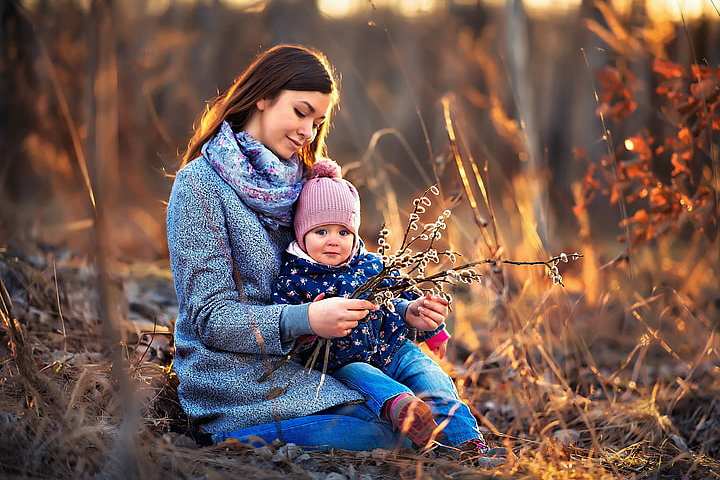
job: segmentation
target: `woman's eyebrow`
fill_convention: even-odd
[[[307,101],[303,100],[299,100],[303,103],[309,108],[310,112],[311,113],[315,113],[316,111],[314,107]],[[325,118],[324,114],[322,117],[318,117],[321,119],[323,119]]]

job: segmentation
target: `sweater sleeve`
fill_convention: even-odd
[[[429,338],[425,339],[425,343],[432,349],[436,349],[449,340],[451,336],[447,330],[443,328],[442,330],[441,330],[433,336]]]
[[[304,303],[298,304],[301,300],[294,291],[288,291],[282,287],[288,278],[281,274],[274,283],[272,297],[273,303],[280,304],[287,304],[294,308],[286,308],[283,312],[280,322],[280,331],[283,348],[291,348],[295,339],[303,335],[313,335],[314,333],[310,326],[308,312],[310,303]],[[295,308],[302,307],[302,310]]]
[[[407,311],[407,309],[410,303],[411,303],[410,300],[404,299],[395,299],[394,301],[396,312],[400,318],[404,321],[405,315]]]
[[[168,204],[167,219],[167,233],[171,267],[181,315],[179,321],[191,323],[186,331],[194,332],[202,343],[210,348],[241,353],[284,355],[290,349],[281,343],[280,326],[283,311],[286,317],[303,316],[303,305],[272,305],[252,304],[242,300],[235,282],[243,280],[233,278],[233,262],[226,223],[225,212],[219,193],[210,186],[183,170],[176,177]],[[285,311],[294,308],[297,312]]]

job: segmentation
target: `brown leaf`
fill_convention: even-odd
[[[644,161],[638,160],[631,160],[629,161],[622,162],[622,168],[625,174],[628,179],[642,179],[647,175],[647,171],[646,166]]]
[[[666,60],[656,58],[653,63],[653,71],[667,78],[679,78],[683,77],[684,73],[684,69],[679,65],[673,62]]]
[[[643,209],[641,209],[636,212],[635,213],[632,218],[634,222],[643,223],[647,223],[649,219],[649,217],[647,211]]]
[[[673,166],[673,171],[672,169],[671,175],[674,177],[683,173],[691,174],[691,173],[685,162],[681,159],[679,153],[673,153],[671,157],[671,162]]]
[[[631,151],[636,152],[641,160],[647,160],[651,159],[652,155],[652,151],[647,140],[643,136],[637,135],[635,136],[630,136],[628,139],[632,146]]]
[[[678,139],[683,143],[686,145],[688,145],[692,144],[693,139],[692,135],[687,127],[683,127],[685,128],[680,129],[677,135]]]
[[[622,76],[620,72],[616,67],[607,66],[597,71],[597,78],[599,82],[602,86],[603,90],[612,89],[616,87],[622,88],[623,86]]]
[[[641,209],[636,211],[634,215],[626,220],[622,220],[624,221],[620,222],[624,225],[634,223],[647,223],[649,220],[649,215],[645,209]]]
[[[667,205],[668,201],[664,194],[663,196],[662,190],[658,188],[653,188],[650,194],[649,201],[652,207],[659,207]]]
[[[266,395],[266,400],[272,400],[277,398],[284,394],[286,392],[285,388],[279,387],[273,387]]]
[[[702,99],[707,99],[718,91],[718,80],[714,78],[707,78],[700,81],[701,82],[691,83],[690,88],[691,94],[695,97]]]

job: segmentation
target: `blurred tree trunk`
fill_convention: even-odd
[[[583,0],[577,10],[577,14],[569,14],[572,19],[565,24],[569,27],[561,32],[560,40],[565,45],[557,63],[553,65],[552,86],[553,95],[548,105],[550,112],[542,126],[543,130],[542,138],[547,142],[549,151],[548,166],[552,176],[550,181],[559,186],[559,191],[554,191],[549,193],[554,218],[562,218],[569,213],[567,203],[561,200],[571,197],[571,183],[584,175],[587,165],[575,160],[573,153],[574,147],[586,147],[594,144],[596,139],[602,135],[600,127],[594,124],[595,106],[592,89],[592,74],[587,69],[580,49],[584,48],[586,52],[595,50],[596,40],[589,37],[593,35],[584,24],[584,19],[593,17],[597,13],[592,0]],[[575,72],[575,77],[570,79],[567,72]]]
[[[506,43],[508,51],[507,68],[509,72],[512,90],[521,125],[525,138],[526,156],[521,158],[524,172],[525,184],[528,190],[525,194],[530,197],[532,203],[534,220],[537,225],[537,232],[544,247],[548,248],[547,221],[547,172],[546,163],[541,151],[534,105],[533,79],[530,70],[530,51],[528,27],[528,18],[521,0],[508,0],[506,7]]]
[[[119,434],[105,468],[105,476],[121,478],[139,478],[137,456],[133,445],[137,422],[137,416],[126,363],[121,351],[122,299],[122,285],[112,281],[110,272],[113,262],[111,207],[117,196],[117,188],[122,180],[118,168],[118,82],[115,33],[113,25],[114,7],[112,0],[94,0],[91,4],[87,26],[89,51],[87,63],[88,69],[88,85],[86,103],[87,132],[86,149],[96,201],[94,223],[95,263],[97,271],[100,302],[99,317],[102,324],[106,352],[112,362],[112,377],[119,386],[120,401],[124,408],[122,422],[119,426]]]
[[[91,60],[96,68],[93,77],[93,90],[95,101],[95,152],[91,152],[96,170],[95,186],[101,191],[107,207],[115,204],[117,190],[121,180],[118,161],[118,79],[115,30],[113,25],[114,11],[112,1],[94,1],[91,15],[94,17],[94,24],[92,28],[96,29],[96,44],[93,48],[97,58]]]
[[[34,41],[32,28],[23,17],[16,2],[9,1],[0,3],[0,113],[0,150],[4,153],[0,158],[0,187],[3,203],[0,207],[0,214],[7,206],[4,201],[11,199],[23,201],[25,196],[29,195],[27,188],[32,178],[28,179],[28,165],[20,161],[23,157],[23,141],[29,127],[36,123],[34,102],[37,98],[37,83],[33,66]]]

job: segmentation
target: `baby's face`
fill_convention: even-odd
[[[354,235],[345,226],[334,224],[330,224],[317,227],[308,232],[304,238],[305,245],[307,253],[313,260],[326,265],[337,266],[347,261],[351,254],[354,243]]]

